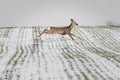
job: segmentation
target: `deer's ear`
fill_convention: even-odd
[[[70,20],[73,21],[73,19]]]

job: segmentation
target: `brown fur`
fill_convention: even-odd
[[[74,39],[73,40],[72,35],[77,37],[77,36],[71,33],[72,28],[78,25],[72,18],[71,20],[71,24],[69,26],[63,27],[49,27],[46,29],[41,33],[40,33],[39,37],[40,36],[44,33],[51,34],[55,34],[68,35],[70,36],[73,41]]]

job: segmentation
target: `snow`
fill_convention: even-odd
[[[10,80],[8,79],[15,80],[104,80],[110,80],[108,79],[115,80],[119,80],[120,78],[119,74],[120,72],[120,42],[120,32],[120,28],[101,28],[97,27],[93,28],[84,28],[76,27],[78,28],[72,30],[72,34],[73,33],[80,37],[80,39],[75,37],[72,37],[76,40],[72,40],[68,35],[62,36],[64,35],[54,34],[52,35],[44,34],[40,37],[42,38],[36,37],[38,34],[40,30],[44,30],[46,28],[36,27],[32,27],[28,28],[28,27],[9,28],[5,27],[7,28],[1,28],[0,31],[0,80]]]

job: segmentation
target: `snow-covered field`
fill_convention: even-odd
[[[80,39],[75,37],[74,36],[74,41],[68,36],[67,35],[63,36],[56,34],[51,35],[45,34],[41,35],[41,39],[36,37],[38,34],[38,32],[43,30],[45,28],[35,27],[18,27],[20,28],[12,27],[1,27],[0,30],[0,80],[120,80],[120,28],[116,28],[94,27],[86,27],[88,28],[77,27],[72,30],[72,34],[73,33],[80,37]]]

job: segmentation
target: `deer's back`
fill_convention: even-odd
[[[65,35],[65,34],[69,34],[69,28],[67,27],[50,27],[51,33],[55,33]]]

